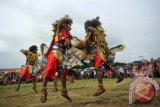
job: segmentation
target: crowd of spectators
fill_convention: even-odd
[[[112,66],[112,70],[114,70],[114,71],[123,75],[123,77],[128,78],[135,78],[141,76],[146,76],[154,78],[155,77],[160,77],[160,58],[156,59],[152,59],[149,61],[142,59],[144,60],[136,61],[132,62],[134,63],[120,64],[115,65],[117,66]],[[75,79],[83,79],[96,78],[96,71],[93,69],[87,68],[89,69],[82,69],[76,70],[75,68]],[[104,70],[102,69],[103,74],[102,72],[104,78],[114,78],[115,76],[111,70],[105,69]]]
[[[133,63],[129,63],[125,64],[126,63],[121,64],[121,63],[114,65],[113,63],[112,67],[112,71],[113,70],[118,73],[122,75],[123,75],[124,78],[136,78],[140,76],[146,76],[154,78],[155,77],[160,77],[160,58],[154,60],[153,57],[150,61],[144,60],[145,59],[138,61],[134,61]],[[84,79],[96,78],[96,71],[92,68],[87,68],[83,69],[72,69],[68,71],[68,77],[71,77],[77,80]],[[7,73],[1,72],[0,73],[0,85],[16,84],[20,75],[20,73],[12,72]],[[103,78],[114,78],[115,76],[111,70],[101,67]],[[37,81],[41,82],[42,80],[42,71],[40,74],[40,71],[37,75]]]

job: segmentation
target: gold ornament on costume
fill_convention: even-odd
[[[109,49],[108,44],[105,39],[105,35],[106,35],[102,27],[101,26],[93,27],[91,26],[87,28],[86,33],[87,34],[86,38],[90,38],[89,41],[90,41],[90,45],[92,45],[96,47],[97,49],[97,53],[101,56],[104,61],[106,61],[110,52]]]
[[[38,60],[38,56],[40,55],[36,54],[35,54],[31,52],[28,52],[27,57],[27,64],[32,65],[34,65],[37,60]]]

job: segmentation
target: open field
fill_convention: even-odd
[[[106,92],[98,97],[92,96],[94,92],[96,92],[98,87],[97,86],[97,81],[96,79],[76,80],[75,79],[75,83],[71,83],[67,82],[68,92],[71,98],[72,98],[72,102],[69,102],[60,95],[60,91],[61,87],[60,82],[58,82],[58,87],[59,91],[57,92],[52,92],[53,87],[53,83],[49,81],[48,88],[48,99],[46,103],[44,103],[44,104],[40,102],[41,90],[41,83],[38,83],[38,91],[37,95],[32,89],[32,84],[22,84],[19,92],[15,92],[15,89],[16,85],[0,86],[0,107],[121,107],[160,107],[160,89],[157,94],[157,95],[154,100],[150,103],[146,104],[137,104],[129,105],[128,100],[128,92],[130,84],[132,80],[128,78],[118,84],[116,84],[116,79],[104,79],[104,85],[106,89]],[[155,80],[158,81],[156,82],[160,83],[160,78]]]

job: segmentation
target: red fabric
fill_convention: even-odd
[[[66,68],[62,71],[61,72],[62,76],[66,77],[67,75],[68,69]]]
[[[158,63],[157,65],[157,69],[160,73],[160,63]]]
[[[62,36],[63,36],[65,40],[69,37],[69,31],[65,29],[62,29]]]
[[[69,41],[67,40],[72,38],[72,37],[69,32],[68,30],[64,29],[62,29],[62,35],[58,35],[58,41],[62,41],[61,40],[65,39],[65,41]],[[45,57],[48,57],[49,53],[51,52],[55,42],[55,38],[53,38],[50,45],[48,50],[45,55]]]
[[[62,35],[59,34],[57,39],[57,43],[59,41],[62,41],[64,39]]]
[[[25,80],[29,80],[27,79],[31,78],[33,79],[37,77],[32,75],[29,73],[29,65],[26,65],[22,72],[21,77],[25,79]]]
[[[58,70],[58,61],[53,52],[50,52],[50,53],[47,58],[47,62],[46,67],[44,71],[44,76],[45,76],[51,79],[55,79],[56,77],[56,75],[55,75]]]
[[[100,56],[98,53],[95,57],[95,60],[94,67],[101,67],[104,62],[104,61]]]
[[[68,39],[71,39],[72,38],[68,30],[67,30],[63,28],[62,30],[62,34],[58,35],[58,41],[59,41],[65,40],[67,43]]]

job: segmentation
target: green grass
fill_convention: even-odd
[[[38,93],[36,95],[32,89],[33,84],[22,84],[19,92],[15,92],[16,85],[0,86],[0,107],[122,107],[120,106],[127,107],[159,107],[160,105],[160,91],[158,91],[157,95],[154,100],[150,103],[146,104],[137,104],[129,105],[128,100],[128,92],[130,84],[132,80],[128,78],[118,84],[116,84],[116,79],[103,79],[104,81],[104,87],[106,88],[106,92],[103,94],[97,97],[92,96],[94,92],[96,92],[98,88],[97,85],[97,80],[95,79],[79,80],[75,80],[75,83],[71,83],[67,82],[68,93],[72,99],[72,102],[68,102],[67,100],[62,97],[60,93],[61,87],[60,80],[58,83],[58,87],[59,91],[57,92],[52,92],[53,87],[53,83],[51,82],[48,83],[48,88],[47,86],[48,94],[48,98],[47,102],[43,104],[43,103],[40,102],[41,91],[41,87],[42,83],[38,83],[37,85],[38,89]],[[158,83],[159,81],[160,83],[160,79],[156,79]]]

